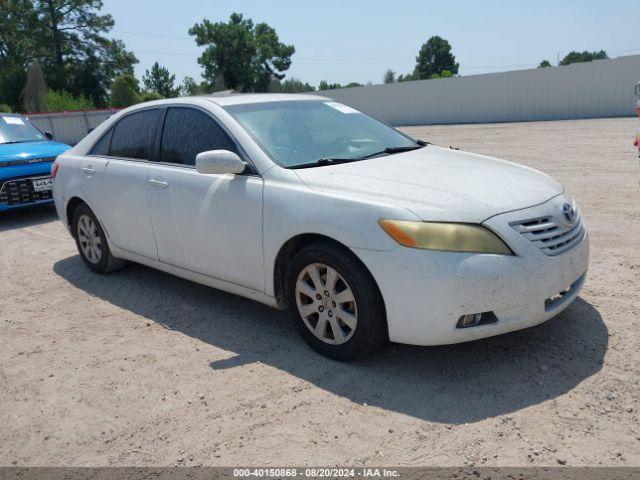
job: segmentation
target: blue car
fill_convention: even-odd
[[[41,131],[26,118],[16,114],[10,114],[0,113],[0,212],[11,209],[48,203],[52,203],[52,193],[53,179],[51,175],[52,164],[57,156],[72,147],[65,144],[53,141],[50,133]]]

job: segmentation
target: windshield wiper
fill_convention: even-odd
[[[402,152],[410,151],[422,148],[429,143],[419,140],[418,139],[417,145],[396,147],[387,147],[383,150],[359,157],[347,158],[322,158],[312,162],[289,166],[285,168],[291,169],[314,168],[312,167],[325,166],[353,162],[372,158],[380,155],[387,154],[401,153]]]
[[[23,142],[25,141],[7,141],[5,142],[0,142],[0,145],[9,144],[25,143]]]
[[[296,169],[309,168],[321,166],[325,166],[338,164],[361,160],[362,158],[358,157],[354,158],[322,158],[311,162],[285,167],[291,169]]]
[[[359,159],[366,159],[374,157],[385,154],[392,154],[410,151],[422,148],[426,145],[420,144],[416,145],[399,147],[387,147],[383,150],[366,155]]]

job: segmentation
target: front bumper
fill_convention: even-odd
[[[377,282],[385,302],[390,340],[401,343],[420,345],[437,345],[464,342],[509,332],[542,323],[564,310],[578,295],[585,280],[589,255],[589,242],[587,233],[572,248],[556,256],[549,256],[509,225],[511,222],[533,217],[552,210],[567,200],[564,195],[551,200],[543,205],[496,216],[485,222],[486,226],[499,233],[515,252],[515,256],[439,252],[398,247],[390,251],[356,250],[356,253],[370,270]],[[480,312],[494,312],[498,322],[467,328],[455,328],[461,316]]]
[[[52,162],[44,162],[35,164],[10,166],[0,167],[0,211],[29,206],[53,203],[52,190],[39,192],[35,191],[33,187],[32,180],[51,176]]]

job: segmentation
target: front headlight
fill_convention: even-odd
[[[404,246],[414,248],[453,252],[487,253],[509,255],[513,254],[510,248],[495,234],[486,228],[480,225],[457,223],[423,222],[388,220],[382,219],[379,222],[381,226],[395,241]]]

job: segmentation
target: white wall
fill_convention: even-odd
[[[32,114],[26,116],[41,129],[52,133],[55,140],[72,145],[77,143],[91,130],[108,118],[114,113],[118,111],[117,109],[103,109],[105,110],[61,112]]]
[[[317,93],[353,106],[393,125],[506,122],[629,116],[635,115],[635,103],[634,86],[640,78],[640,55],[635,55],[566,66],[429,80],[322,91]]]

